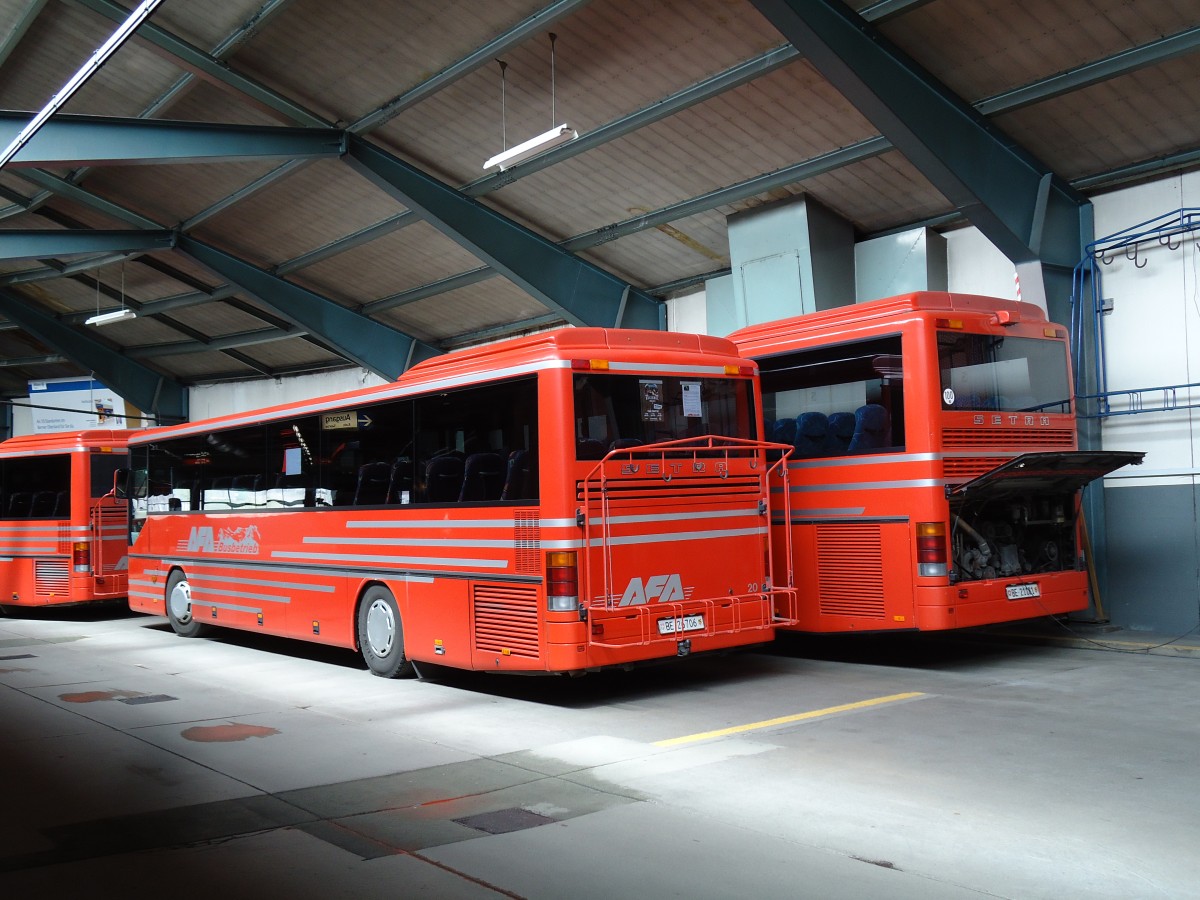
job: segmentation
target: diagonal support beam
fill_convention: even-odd
[[[367,142],[351,134],[346,161],[355,170],[428,221],[433,226],[505,276],[538,300],[575,325],[638,327],[657,330],[664,327],[664,310],[657,301],[597,266],[567,252],[549,240]]]
[[[122,355],[83,332],[61,322],[34,301],[6,289],[0,289],[0,313],[47,345],[61,352],[76,363],[93,372],[105,384],[141,410],[167,420],[185,420],[187,416],[186,392],[183,385],[164,374]]]
[[[1073,267],[1091,236],[1085,209],[1090,204],[1065,182],[917,64],[839,0],[751,0],[761,13],[862,113],[1006,256],[1030,275],[1043,275],[1029,283],[1022,279],[1024,293],[1042,292],[1051,314],[1068,319],[1069,282],[1065,294],[1061,282],[1047,290],[1043,265]]]
[[[0,232],[0,259],[8,260],[58,258],[82,254],[148,252],[172,249],[176,243],[174,233],[166,230],[152,231],[120,230],[116,231],[60,230],[13,230]]]
[[[266,127],[109,117],[58,116],[45,124],[8,164],[8,168],[44,166],[170,164],[273,158],[323,158],[340,156],[344,151],[344,132],[329,128]],[[15,138],[27,124],[30,116],[20,113],[0,112],[0,144],[6,144]]]
[[[245,261],[185,235],[178,237],[177,248],[268,306],[282,317],[311,333],[316,334],[345,357],[387,379],[395,379],[411,364],[441,354],[440,350],[335,302],[328,298],[280,278]]]

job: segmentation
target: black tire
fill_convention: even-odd
[[[189,582],[184,572],[178,569],[173,571],[167,583],[164,594],[166,613],[172,628],[180,637],[198,637],[209,631],[211,626],[199,622],[193,617]]]
[[[364,592],[359,604],[357,616],[357,640],[364,660],[372,673],[383,678],[414,677],[416,673],[413,665],[404,652],[403,628],[398,606],[391,592],[383,585],[373,585]]]

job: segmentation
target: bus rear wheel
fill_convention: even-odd
[[[192,607],[190,585],[183,570],[175,570],[168,580],[165,591],[165,603],[167,616],[173,630],[182,637],[197,637],[208,631],[208,626],[195,620],[192,613]]]
[[[381,584],[369,588],[363,595],[359,605],[357,619],[357,634],[359,646],[365,662],[372,673],[384,678],[411,677],[415,675],[415,668],[404,652],[403,628],[397,603],[391,592]]]

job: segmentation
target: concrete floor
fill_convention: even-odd
[[[424,680],[388,682],[368,675],[351,653],[235,633],[191,641],[175,637],[163,621],[109,607],[0,618],[0,896],[161,895],[179,898],[307,897],[672,897],[957,898],[1200,897],[1195,858],[1199,834],[1200,656],[1137,654],[946,636],[843,640],[785,639],[761,651],[576,679],[507,678],[438,670]]]

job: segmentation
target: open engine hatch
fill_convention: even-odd
[[[1002,499],[1016,494],[1039,493],[1073,493],[1092,481],[1128,464],[1141,464],[1146,453],[1138,451],[1062,451],[1027,453],[1013,459],[967,482],[946,486],[946,497],[953,501],[978,501]]]

